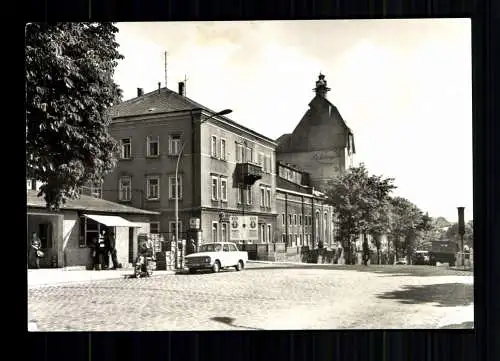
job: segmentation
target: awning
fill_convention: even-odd
[[[136,224],[118,216],[97,215],[89,214],[84,214],[84,216],[89,218],[99,223],[103,224],[107,226],[124,227],[140,227],[140,226]]]

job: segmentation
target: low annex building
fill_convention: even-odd
[[[42,243],[42,249],[45,255],[40,261],[40,266],[44,268],[54,267],[85,266],[92,264],[91,256],[92,250],[90,246],[93,238],[98,236],[99,232],[104,228],[113,228],[115,235],[118,261],[124,265],[131,263],[136,256],[137,244],[137,237],[139,233],[148,233],[151,217],[156,216],[157,212],[143,210],[85,195],[81,195],[79,199],[73,200],[68,200],[61,206],[59,211],[47,211],[45,199],[39,196],[34,182],[27,190],[27,242],[28,250],[32,233],[36,232]]]

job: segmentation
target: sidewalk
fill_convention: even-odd
[[[79,269],[56,268],[51,269],[38,269],[36,270],[28,269],[28,288],[31,288],[43,286],[50,286],[68,283],[84,283],[94,281],[113,279],[120,279],[132,275],[134,271],[132,268],[127,268],[115,270],[110,270],[96,271]],[[162,276],[175,274],[175,271],[154,271],[152,277]]]

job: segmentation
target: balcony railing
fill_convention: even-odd
[[[256,164],[250,163],[238,163],[236,166],[236,177],[238,182],[245,185],[252,185],[258,180],[262,178],[262,167]]]

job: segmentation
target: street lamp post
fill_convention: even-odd
[[[177,243],[179,235],[178,224],[179,224],[178,205],[179,196],[178,191],[178,170],[181,158],[186,142],[183,142],[177,158],[175,174],[175,242]],[[226,115],[233,111],[230,109],[226,109],[214,114],[213,114],[199,123],[201,124],[217,116]],[[175,248],[177,249],[177,244]]]

